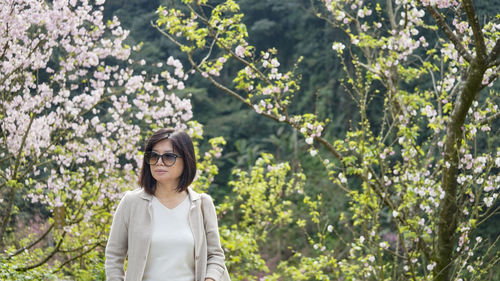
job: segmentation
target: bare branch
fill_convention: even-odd
[[[253,105],[251,103],[246,100],[240,95],[234,91],[226,87],[215,80],[212,76],[208,75],[207,79],[215,86],[220,89],[227,93],[236,98],[240,101],[253,109]],[[201,73],[203,72],[194,61],[192,57],[192,54],[188,53],[188,60],[189,60],[191,64],[197,72]],[[269,115],[263,112],[262,115],[263,115],[275,120],[279,120],[277,118],[271,115]]]
[[[207,61],[211,55],[212,52],[216,42],[218,41],[214,39],[212,42],[212,43],[208,52],[207,53],[207,54],[198,65],[199,66],[200,66],[204,63],[205,63],[206,59]],[[214,38],[218,37],[217,36],[217,34],[213,35],[215,36]]]
[[[44,264],[49,260],[58,252],[67,233],[65,232],[63,232],[62,236],[59,240],[57,244],[51,252],[43,259],[37,263],[30,265],[26,267],[16,268],[16,271],[25,271],[33,269],[38,267]]]
[[[72,257],[69,259],[65,261],[56,269],[51,273],[55,273],[59,271],[64,268],[65,265],[87,254],[99,246],[104,247],[105,247],[105,243],[104,246],[102,243],[105,241],[102,241],[95,244],[87,250],[83,252],[76,256]]]
[[[479,217],[483,219],[477,223],[478,226],[489,220],[492,216],[499,214],[500,208],[500,207],[495,208],[497,209],[490,209],[486,211],[487,212],[483,214]],[[494,201],[496,202],[498,199],[498,198]]]
[[[183,46],[182,44],[169,34],[165,32],[157,25],[152,21],[150,21],[150,24],[156,29],[163,35],[169,39],[169,40],[175,44],[180,48]]]
[[[7,257],[7,259],[9,259],[25,251],[26,250],[31,248],[37,244],[45,238],[50,232],[53,229],[54,225],[55,224],[51,224],[49,228],[37,239],[35,240],[30,244],[17,250],[17,251]]]
[[[323,138],[321,137],[315,137],[314,139],[325,146],[337,159],[341,161],[343,160],[343,156],[337,151],[335,149],[330,143]]]

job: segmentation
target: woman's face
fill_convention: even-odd
[[[177,187],[179,181],[183,171],[183,159],[177,156],[175,163],[171,166],[166,166],[162,159],[160,158],[155,165],[150,164],[151,173],[154,179],[159,183],[163,183]],[[162,155],[166,153],[171,153],[178,154],[178,152],[174,151],[173,146],[170,140],[166,139],[155,144],[152,149],[152,152],[157,154]]]

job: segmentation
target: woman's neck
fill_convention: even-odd
[[[159,198],[168,199],[185,196],[186,192],[177,192],[177,188],[178,184],[169,184],[157,182],[156,186],[155,195],[155,196]]]

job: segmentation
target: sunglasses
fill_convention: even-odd
[[[146,161],[149,165],[156,165],[158,162],[160,158],[161,158],[164,165],[168,167],[173,166],[175,163],[177,158],[181,158],[181,156],[177,154],[168,152],[163,154],[159,154],[155,152],[151,151],[145,153],[145,157]]]

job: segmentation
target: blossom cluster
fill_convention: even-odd
[[[92,241],[100,243],[106,234],[100,226],[109,224],[111,211],[124,190],[133,188],[142,162],[142,150],[146,137],[155,129],[169,126],[187,130],[187,123],[192,117],[192,108],[189,100],[179,98],[174,91],[184,89],[184,81],[187,77],[180,61],[170,58],[165,62],[157,63],[156,73],[136,73],[132,67],[134,63],[145,65],[146,61],[134,62],[129,56],[132,49],[123,43],[129,31],[123,30],[116,17],[104,24],[102,6],[84,0],[28,1],[13,0],[0,2],[0,91],[2,95],[0,102],[0,129],[3,133],[0,157],[5,160],[1,162],[0,184],[5,182],[29,204],[35,204],[51,212],[56,207],[66,208],[66,242],[61,247],[67,249]],[[53,218],[49,216],[48,221],[53,224]]]

